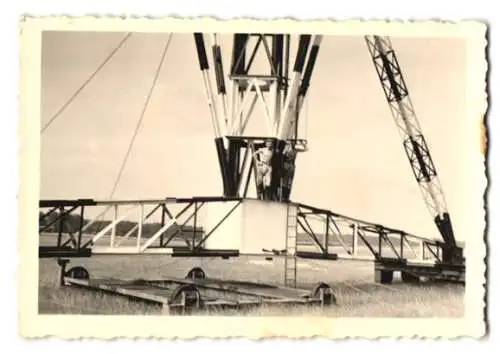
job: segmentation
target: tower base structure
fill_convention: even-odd
[[[262,255],[271,251],[284,251],[287,246],[286,242],[287,226],[287,216],[289,208],[297,208],[293,204],[251,199],[236,201],[213,203],[206,206],[203,225],[203,230],[214,230],[204,243],[203,248],[207,249],[230,250],[239,250],[239,254],[252,255]]]

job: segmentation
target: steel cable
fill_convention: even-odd
[[[117,187],[127,161],[140,128],[151,98],[153,92],[160,74],[166,55],[168,49],[172,38],[172,34],[171,32],[164,48],[161,59],[156,71],[155,76],[147,97],[142,111],[139,119],[136,126],[131,140],[128,146],[127,151],[121,165],[115,182],[112,189],[109,199],[112,199]]]
[[[127,34],[106,58],[101,64],[90,76],[75,92],[66,102],[41,129],[41,134],[61,115],[64,111],[76,98],[97,74],[112,58],[125,43],[130,37],[133,33],[127,33]]]

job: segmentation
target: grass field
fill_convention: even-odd
[[[373,264],[369,262],[339,261],[298,261],[298,281],[300,287],[311,288],[316,282],[323,281],[329,283],[334,289],[339,305],[323,310],[317,309],[291,308],[263,308],[246,313],[245,315],[320,315],[340,317],[452,317],[462,316],[464,311],[464,286],[452,284],[403,284],[397,275],[392,285],[381,285],[373,282]],[[202,266],[208,277],[282,284],[283,260],[266,261],[261,258],[241,258],[228,260],[214,259],[179,259],[156,255],[151,256],[95,256],[90,259],[78,259],[71,262],[69,266],[82,265],[89,270],[91,277],[114,277],[122,279],[151,278],[160,279],[166,275],[184,277],[188,270],[195,266]],[[39,270],[39,314],[158,314],[161,309],[157,306],[134,302],[117,296],[58,286],[58,267],[55,260],[41,258]],[[224,312],[217,315],[234,315],[235,313]]]

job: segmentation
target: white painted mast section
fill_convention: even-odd
[[[224,132],[222,128],[223,125],[221,124],[214,98],[213,93],[212,85],[209,73],[210,69],[209,63],[204,43],[202,43],[203,47],[203,52],[202,54],[207,67],[205,68],[201,67],[203,81],[207,102],[209,106],[211,117],[212,125],[214,132],[216,138],[220,138]],[[204,40],[204,34],[199,34],[203,42]],[[200,66],[202,65],[200,61]]]
[[[214,105],[214,111],[216,119],[218,123],[219,134],[218,137],[222,137],[226,135],[227,135],[227,128],[224,119],[224,117],[219,114],[216,105]],[[209,92],[211,93],[212,101],[213,103],[213,92],[212,83],[209,76],[207,74],[208,88]]]
[[[229,118],[228,123],[228,130],[232,133],[230,134],[235,134],[236,127],[235,118],[236,107],[238,103],[238,86],[236,82],[232,79],[230,77],[229,82],[228,88],[229,96],[229,110],[228,114]]]
[[[258,100],[262,103],[264,118],[266,118],[265,122],[268,128],[268,132],[271,136],[274,135],[272,127],[273,125],[273,121],[272,112],[260,86],[262,80],[267,85],[269,81],[276,81],[273,79],[265,79],[260,80],[256,78],[247,79],[249,78],[236,77],[232,79],[235,81],[245,81],[246,85],[246,89],[243,95],[241,102],[232,118],[232,124],[229,130],[234,134],[243,134],[245,130],[250,118],[254,111],[255,105]]]
[[[266,125],[270,134],[272,134],[272,125],[273,127],[272,119],[266,101],[264,97],[261,89],[257,80],[258,79],[254,79],[254,85],[256,90],[256,94],[260,99],[262,104],[263,110],[264,115],[266,119],[265,118]]]
[[[251,95],[251,91],[253,84],[252,82],[248,82],[247,85],[245,92],[243,96],[243,100],[237,100],[240,101],[235,115],[232,117],[233,123],[231,130],[231,131],[236,132],[237,130],[241,130],[241,124],[239,118],[243,113],[245,109],[248,104],[249,98]],[[254,104],[251,105],[252,109],[252,110],[248,110],[248,114],[247,115],[249,119],[253,109]],[[235,79],[235,81],[237,80],[239,79]]]
[[[296,107],[297,111],[297,115],[299,115],[302,113],[302,109],[304,105],[304,104],[307,100],[308,95],[307,94],[303,96],[298,96],[298,103]],[[319,48],[323,39],[323,35],[316,35],[314,38],[312,46],[316,46]]]
[[[246,114],[244,119],[241,121],[239,129],[239,134],[242,135],[246,129],[247,125],[249,121],[255,106],[258,100],[258,98],[255,94],[252,99],[252,101],[248,110]]]
[[[271,84],[270,86],[270,90],[271,102],[273,108],[271,120],[272,122],[272,130],[274,136],[276,132],[279,124],[279,118],[281,110],[281,90],[279,90],[279,84],[278,80],[274,80]]]
[[[301,68],[301,73],[294,70],[291,82],[291,88],[286,98],[284,106],[284,110],[280,117],[280,121],[278,125],[278,130],[276,133],[276,139],[283,140],[288,138],[289,131],[290,127],[290,123],[294,117],[295,114],[300,111],[301,106],[303,102],[298,102],[300,106],[297,108],[297,102],[301,81],[303,68]],[[319,46],[322,40],[322,35],[315,35],[313,41],[313,46]],[[305,54],[306,55],[309,51],[309,47]],[[304,61],[304,65],[308,65]],[[301,50],[298,48],[298,52]]]
[[[221,136],[221,132],[218,121],[216,107],[215,107],[211,89],[209,74],[208,74],[207,70],[202,70],[202,74],[205,92],[207,100],[210,110],[212,126],[216,137],[220,137]]]
[[[286,139],[285,135],[287,132],[290,119],[295,111],[295,97],[297,96],[300,85],[301,73],[294,71],[291,82],[291,88],[289,92],[285,101],[284,108],[280,116],[280,120],[278,125],[278,129],[276,132],[276,138],[280,140]]]
[[[244,98],[247,96],[251,89],[247,79],[246,83],[247,85],[244,95],[240,94],[240,82],[244,79],[240,76],[232,76],[232,64],[237,64],[231,62],[230,66],[229,75],[230,87],[231,85],[230,97],[231,105],[230,103],[231,111],[230,115],[231,119],[230,125],[233,128],[229,129],[233,134],[238,135],[242,135],[244,132],[244,128],[246,125],[244,121],[248,122],[250,118],[254,106],[256,102],[256,98],[254,97],[252,102],[251,107],[245,117],[243,117],[244,113],[242,106]],[[248,36],[245,40],[243,47],[246,47],[249,41],[250,37]]]
[[[272,70],[271,75],[258,76],[252,75],[229,75],[229,90],[228,94],[229,106],[226,103],[228,119],[227,132],[232,135],[243,135],[253,112],[257,100],[261,101],[268,134],[271,137],[287,136],[289,130],[287,126],[279,124],[288,118],[288,122],[290,122],[290,117],[296,113],[296,101],[300,87],[302,74],[301,72],[292,74],[291,87],[288,91],[288,95],[284,98],[273,65],[267,38],[263,38],[263,45]],[[317,35],[314,40],[314,44],[319,44],[322,36]],[[239,87],[245,87],[245,92],[240,92]],[[218,38],[214,36],[214,43],[218,43]],[[266,87],[266,92],[263,91],[262,87]]]
[[[297,103],[298,98],[295,98],[291,104],[294,108],[290,112],[290,116],[288,120],[288,122],[283,128],[284,130],[282,135],[284,139],[288,139],[292,137],[293,131],[293,129],[296,123],[298,118]]]
[[[281,109],[281,94],[280,85],[278,75],[276,68],[274,64],[272,54],[269,47],[268,39],[263,36],[262,41],[264,47],[271,71],[271,76],[266,84],[269,86],[269,107],[266,103],[263,94],[259,91],[262,101],[264,102],[266,109],[266,116],[268,119],[268,131],[271,136],[275,136],[278,123],[278,119]]]

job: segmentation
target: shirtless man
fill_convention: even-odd
[[[256,162],[257,172],[257,185],[259,194],[265,191],[270,187],[272,174],[272,167],[271,163],[273,155],[273,141],[269,138],[265,143],[265,147],[260,148],[255,152],[254,157]]]

